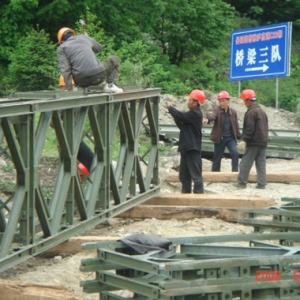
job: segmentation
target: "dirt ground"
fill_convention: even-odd
[[[85,235],[109,236],[120,238],[137,233],[161,235],[163,237],[202,236],[232,234],[245,234],[253,232],[252,227],[248,227],[235,223],[229,223],[213,217],[211,218],[200,218],[184,221],[174,219],[170,220],[144,219],[126,219],[114,218],[103,224],[98,225],[85,233]],[[79,271],[80,263],[81,259],[88,257],[95,257],[96,253],[88,253],[82,252],[72,256],[62,255],[62,260],[58,263],[54,263],[53,258],[46,258],[42,256],[35,257],[10,269],[0,273],[0,278],[6,279],[28,281],[26,282],[60,285],[64,286],[75,292],[81,299],[86,300],[100,299],[98,294],[84,294],[79,284],[81,280],[90,280],[95,277],[94,273],[83,273]],[[240,195],[253,195],[271,197],[276,201],[276,204],[281,204],[281,197],[300,197],[300,177],[298,183],[268,183],[266,190],[259,190],[254,188],[255,184],[248,184],[247,189],[241,190],[234,188],[232,184],[220,183],[211,183],[205,182],[205,188],[216,192],[216,193]],[[297,122],[295,114],[281,110],[277,110],[270,108],[265,108],[269,117],[270,123],[270,128],[274,128],[296,130],[300,130],[300,126]],[[172,184],[166,182],[164,179],[171,167],[170,159],[177,159],[176,155],[173,157],[168,156],[160,158],[161,193],[180,192],[180,184],[176,183]],[[267,172],[275,171],[277,172],[284,171],[300,171],[300,158],[292,160],[270,159],[267,160]],[[178,108],[182,109],[185,105],[185,98],[177,99],[169,95],[163,95],[162,101],[168,100],[176,102]],[[243,104],[237,99],[232,99],[232,106],[236,106],[238,111],[240,122],[245,111]],[[210,99],[206,104],[207,107],[203,107],[204,112],[209,112],[216,103],[216,95],[209,94]],[[172,122],[163,105],[160,114],[161,118],[160,122],[167,124]],[[223,159],[222,164],[222,171],[230,171],[230,159]],[[210,171],[211,163],[209,160],[203,159],[203,171]]]

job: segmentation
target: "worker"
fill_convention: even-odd
[[[94,54],[102,51],[102,46],[96,41],[86,34],[77,35],[74,29],[66,27],[59,29],[57,37],[60,45],[57,49],[57,55],[62,77],[63,75],[67,91],[73,91],[72,81],[72,77],[76,86],[83,88],[104,83],[103,91],[107,93],[119,93],[124,91],[116,85],[119,75],[120,59],[116,55],[111,56],[102,63]]]
[[[203,116],[199,106],[205,101],[205,95],[203,91],[195,89],[188,96],[187,106],[190,111],[183,112],[176,109],[171,102],[167,101],[166,105],[176,124],[180,130],[178,151],[181,157],[180,161],[179,178],[182,185],[181,193],[186,193],[196,193],[203,194],[204,192],[202,172],[201,147],[202,143],[202,122]]]
[[[211,114],[208,114],[207,117],[203,120],[203,124],[209,124],[213,122],[213,127],[210,135],[210,139],[214,144],[214,152],[212,166],[212,172],[220,172],[221,168],[221,160],[224,154],[226,146],[231,156],[231,168],[232,172],[238,172],[238,168],[239,154],[237,147],[237,139],[240,139],[241,135],[238,122],[237,113],[233,108],[229,107],[230,101],[230,94],[226,91],[222,91],[218,94],[217,98],[219,102],[219,106],[216,107]]]
[[[240,163],[240,167],[237,182],[233,184],[235,187],[242,188],[246,188],[250,171],[254,162],[257,173],[257,181],[256,188],[260,189],[264,189],[267,184],[266,177],[266,149],[268,141],[268,118],[266,114],[258,104],[255,92],[250,89],[246,89],[241,92],[241,97],[247,109],[247,110],[244,116],[243,124],[243,128],[241,140],[242,140],[238,145],[239,151],[244,152]]]

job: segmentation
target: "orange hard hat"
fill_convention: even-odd
[[[244,101],[248,99],[253,100],[251,101],[255,101],[256,100],[256,96],[255,92],[251,89],[247,89],[243,91],[242,90],[241,97],[243,101],[244,99]]]
[[[223,99],[230,99],[230,96],[228,92],[226,91],[222,91],[218,94],[217,98],[218,100]]]
[[[203,91],[196,89],[194,91],[193,89],[189,95],[188,93],[188,96],[196,100],[200,103],[204,103],[206,97]]]
[[[74,34],[72,35],[76,35],[76,33],[74,29],[66,27],[61,28],[58,32],[57,37],[60,44],[62,44],[62,39],[64,35],[66,32],[70,31]]]

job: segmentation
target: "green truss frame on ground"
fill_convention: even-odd
[[[99,243],[87,243],[82,245],[83,249],[90,250],[94,249],[98,252],[95,258],[82,259],[80,269],[84,272],[95,272],[95,279],[80,282],[84,291],[88,293],[99,293],[99,299],[147,299],[190,300],[194,299],[207,300],[250,300],[283,299],[295,300],[300,298],[300,261],[299,254],[300,248],[279,245],[285,239],[296,241],[300,240],[300,233],[288,233],[264,234],[254,233],[245,235],[234,235],[170,238],[173,246],[168,250],[161,250],[149,252],[145,254],[138,254],[121,242],[104,241]],[[280,242],[275,245],[274,240]]]
[[[300,157],[300,131],[295,130],[291,130],[269,129],[268,136],[268,143],[266,151],[267,157],[278,158],[292,159]],[[179,136],[179,130],[177,126],[172,124],[159,124],[159,130],[160,138],[175,144],[178,142]],[[202,131],[202,150],[203,152],[212,154],[214,150],[214,145],[210,140],[211,126],[203,126]],[[225,153],[227,156],[229,153],[227,149],[226,148]]]
[[[264,209],[239,209],[239,211],[246,213],[247,217],[239,218],[238,221],[240,223],[247,226],[253,226],[255,232],[263,232],[271,230],[279,232],[300,231],[300,198],[290,197],[283,197],[281,200],[282,204]],[[293,242],[291,241],[285,241],[287,246],[288,245],[292,246]]]
[[[15,170],[15,188],[13,193],[6,198],[0,199],[0,272],[32,256],[40,253],[98,224],[151,198],[159,193],[158,146],[159,142],[158,127],[158,116],[160,96],[160,89],[145,89],[133,87],[120,94],[106,94],[96,89],[77,92],[47,91],[16,93],[11,98],[0,100],[0,142],[3,155],[10,157]],[[54,128],[59,149],[57,172],[50,202],[46,200],[40,178],[39,167],[50,124]],[[77,154],[80,143],[85,135],[86,122],[90,125],[89,136],[93,141],[94,158],[91,173],[87,180],[81,180],[77,170]],[[140,136],[142,120],[146,120],[150,127],[150,144],[147,153],[140,153]],[[116,137],[118,131],[119,145],[118,159],[115,166],[112,159],[112,146]]]

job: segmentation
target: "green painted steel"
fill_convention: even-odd
[[[99,293],[99,299],[150,299],[186,300],[197,299],[231,300],[296,299],[300,298],[300,261],[298,256],[299,248],[284,246],[274,243],[274,239],[280,241],[285,238],[295,241],[299,241],[299,233],[291,233],[263,234],[256,233],[247,235],[169,238],[172,244],[169,250],[158,250],[142,254],[134,253],[132,249],[120,242],[104,241],[100,243],[88,243],[82,245],[83,249],[95,249],[97,254],[95,258],[82,259],[80,270],[84,272],[95,272],[95,278],[80,283],[86,293]],[[228,243],[237,241],[243,244],[228,246]]]
[[[248,215],[245,217],[238,219],[238,222],[244,225],[253,226],[255,232],[264,232],[271,229],[271,230],[279,232],[284,232],[295,231],[299,232],[300,226],[300,198],[290,197],[285,197],[281,199],[282,204],[262,209],[252,210],[254,209],[238,209]],[[289,245],[292,245],[292,242],[290,241]]]
[[[269,136],[267,149],[266,153],[268,157],[279,158],[291,159],[295,158],[300,157],[300,131],[292,130],[288,130],[270,129],[268,135]],[[172,124],[159,124],[159,133],[161,139],[175,144],[178,142],[179,134],[179,130],[176,125]],[[203,126],[202,133],[202,152],[208,154],[212,154],[214,150],[214,145],[209,139],[211,130],[211,126]],[[226,149],[224,153],[229,155],[228,149]],[[147,124],[144,124],[145,128],[147,129]]]
[[[11,172],[15,172],[15,184],[12,193],[3,195],[0,199],[0,272],[32,256],[42,252],[84,231],[145,201],[159,193],[158,150],[158,112],[160,96],[160,89],[145,89],[134,87],[128,87],[123,94],[104,94],[96,89],[77,92],[45,91],[16,93],[11,98],[0,101],[0,134],[1,154],[11,158]],[[49,171],[54,170],[53,184],[49,186],[42,179],[40,166],[43,160],[49,160],[43,153],[50,129],[55,132],[58,148],[57,154]],[[90,143],[94,154],[94,158],[90,176],[85,179],[80,177],[77,170],[77,153],[82,139]],[[149,124],[151,138],[147,151],[140,148],[141,123],[145,118]],[[114,150],[117,156],[114,163],[112,154]]]

